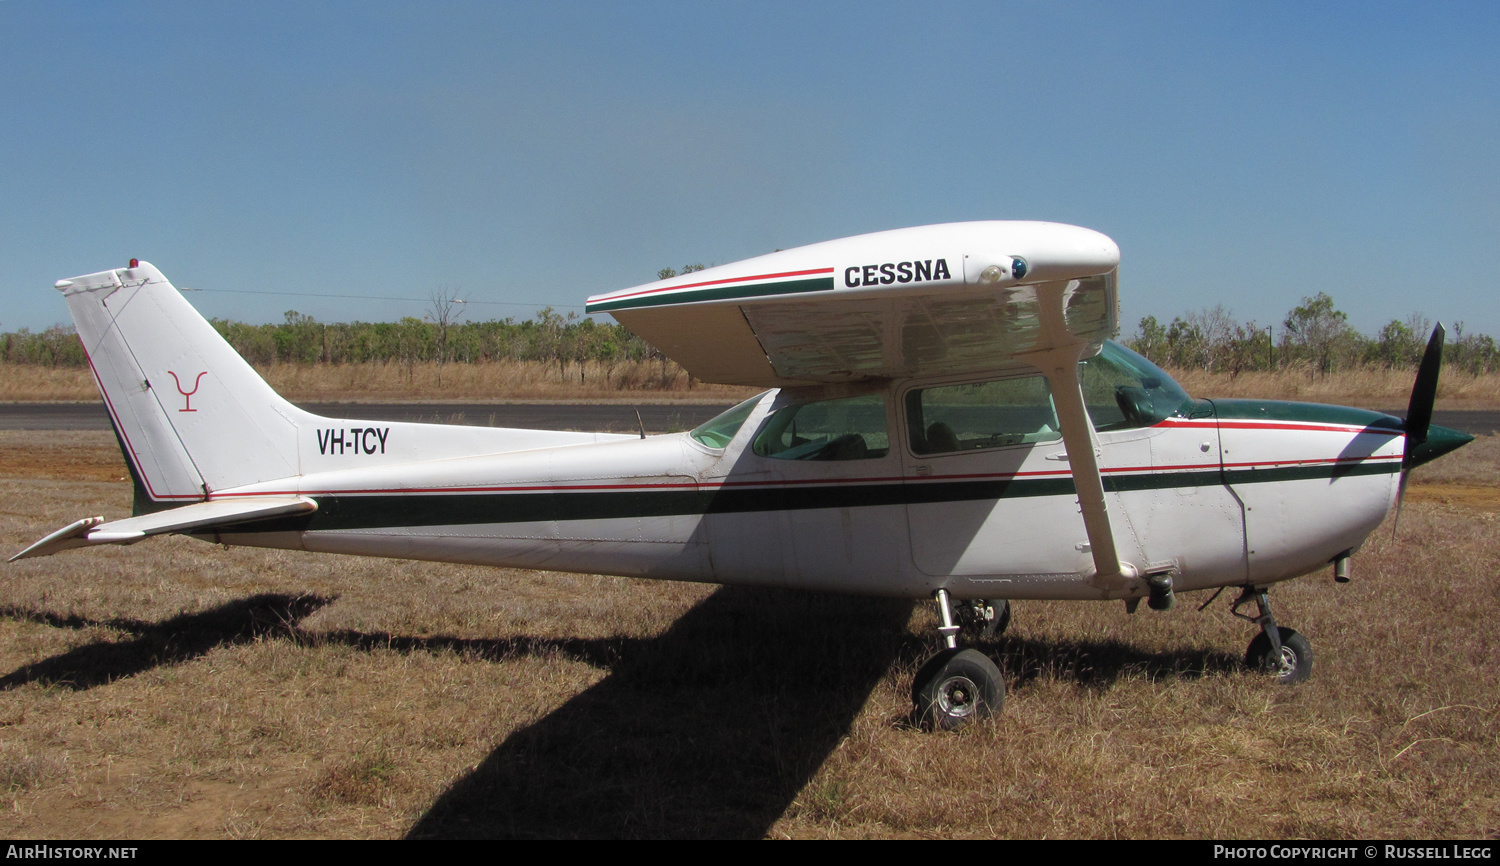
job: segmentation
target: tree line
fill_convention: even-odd
[[[1238,321],[1221,305],[1177,317],[1164,326],[1154,315],[1141,319],[1135,334],[1123,342],[1162,367],[1193,369],[1236,375],[1242,372],[1299,369],[1315,375],[1360,368],[1413,369],[1419,364],[1434,324],[1418,312],[1402,320],[1390,320],[1373,338],[1355,331],[1329,295],[1321,292],[1305,299],[1278,324],[1263,325],[1253,320]],[[1449,325],[1443,359],[1445,365],[1475,374],[1495,372],[1500,366],[1500,351],[1493,336],[1466,332],[1462,320]]]
[[[395,322],[324,323],[294,310],[285,312],[283,322],[259,325],[221,319],[210,320],[215,329],[249,362],[260,367],[274,363],[329,364],[392,362],[478,363],[503,360],[538,361],[565,364],[591,360],[607,363],[661,359],[659,351],[617,324],[607,324],[545,308],[535,318],[517,322],[510,318],[476,322],[407,317]],[[62,367],[84,366],[84,351],[72,327],[56,326],[35,333],[26,329],[0,334],[0,358],[9,363]]]
[[[663,359],[654,347],[620,326],[546,308],[529,320],[462,321],[464,309],[452,294],[435,291],[426,318],[408,317],[390,323],[323,323],[295,310],[287,311],[281,323],[257,325],[215,318],[212,324],[245,359],[258,366],[276,363],[479,363],[506,360],[572,364],[582,362],[612,363]],[[1154,315],[1140,319],[1136,332],[1123,342],[1163,367],[1228,373],[1296,369],[1316,375],[1357,368],[1411,369],[1419,363],[1433,324],[1419,313],[1387,323],[1373,338],[1356,332],[1328,294],[1318,293],[1290,311],[1280,325],[1236,320],[1222,305],[1187,314],[1163,325]],[[40,332],[20,331],[0,333],[0,359],[7,363],[76,368],[85,364],[84,350],[71,327],[55,326]],[[1500,371],[1500,348],[1489,335],[1467,333],[1461,321],[1449,327],[1444,364],[1476,374]]]
[[[503,360],[538,361],[560,363],[587,361],[612,362],[660,358],[657,350],[618,324],[603,324],[571,313],[564,315],[546,307],[535,319],[444,322],[408,317],[392,323],[323,323],[295,311],[287,311],[284,322],[261,326],[215,319],[213,325],[251,364],[286,363],[435,362],[444,363],[478,363]]]

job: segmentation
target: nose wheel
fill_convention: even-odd
[[[1290,685],[1302,682],[1309,678],[1312,670],[1313,657],[1310,644],[1303,635],[1290,628],[1278,627],[1279,649],[1273,649],[1270,639],[1265,633],[1256,636],[1249,646],[1245,662],[1249,668],[1273,676],[1279,684]]]
[[[1252,670],[1271,675],[1279,684],[1292,685],[1306,681],[1311,675],[1313,664],[1313,652],[1309,641],[1299,632],[1276,624],[1266,592],[1262,589],[1246,587],[1231,609],[1232,615],[1260,624],[1262,631],[1250,643],[1246,656],[1246,664]],[[1239,612],[1239,608],[1252,600],[1256,603],[1258,614],[1253,616]]]

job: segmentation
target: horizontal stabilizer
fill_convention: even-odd
[[[100,517],[85,518],[60,529],[11,557],[9,561],[48,555],[71,548],[112,543],[130,543],[149,536],[168,533],[198,531],[299,514],[311,513],[317,509],[316,500],[301,496],[265,496],[213,500],[110,522]]]

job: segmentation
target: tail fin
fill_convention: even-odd
[[[202,500],[215,490],[298,475],[297,424],[311,416],[279,397],[151,264],[131,262],[133,266],[59,281],[56,287],[64,293],[137,487],[136,513]]]

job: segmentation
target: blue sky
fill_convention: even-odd
[[[334,294],[420,299],[443,287],[471,299],[470,317],[529,317],[543,305],[580,309],[585,296],[649,281],[662,266],[728,262],[781,248],[893,227],[971,219],[1049,219],[1109,233],[1122,246],[1122,323],[1127,334],[1146,313],[1163,319],[1221,303],[1237,317],[1276,325],[1301,298],[1325,290],[1366,334],[1415,311],[1500,337],[1495,260],[1500,238],[1500,3],[1115,2],[841,3],[91,2],[0,0],[0,329],[43,328],[68,318],[51,282],[145,258],[158,266],[208,315],[265,323],[293,308],[327,322],[422,316],[425,302],[313,297]]]

